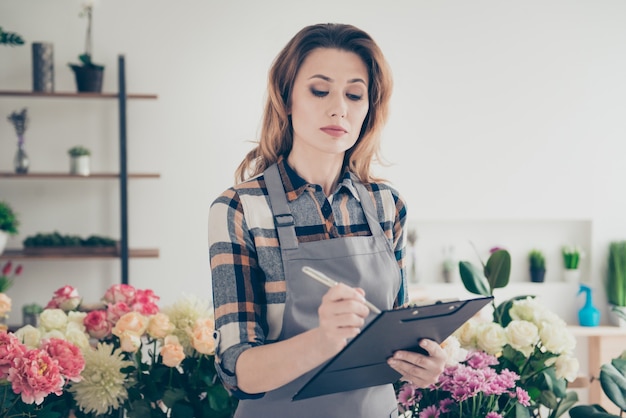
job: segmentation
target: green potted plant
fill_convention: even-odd
[[[83,2],[82,10],[79,16],[87,18],[87,29],[85,46],[85,50],[83,54],[79,55],[80,64],[69,63],[69,67],[74,71],[78,92],[101,92],[102,86],[104,67],[103,65],[97,64],[92,61],[92,18],[93,14],[94,0]]]
[[[580,271],[579,267],[583,254],[582,250],[578,246],[574,245],[566,245],[561,248],[561,252],[563,261],[564,269],[564,281],[569,282],[578,282],[580,277]]]
[[[606,281],[606,292],[610,309],[609,311],[613,324],[621,326],[626,326],[626,241],[610,242]]]
[[[90,157],[91,153],[90,150],[85,147],[81,146],[72,146],[68,151],[70,158],[70,174],[77,175],[88,176],[90,173]]]
[[[621,417],[626,411],[626,350],[620,356],[615,358],[609,363],[602,365],[600,369],[600,383],[605,395],[620,411],[620,415],[611,414],[604,408],[598,404],[588,405],[577,405],[570,409],[569,413],[571,418],[600,418]]]
[[[529,252],[528,256],[530,273],[531,281],[537,283],[545,281],[546,263],[545,256],[541,250],[533,249]]]
[[[17,215],[8,203],[0,200],[0,255],[3,252],[9,235],[16,235],[18,232],[19,221]]]
[[[22,37],[18,34],[13,32],[6,32],[0,26],[0,45],[17,46],[23,45],[24,41]]]

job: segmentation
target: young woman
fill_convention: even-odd
[[[407,302],[403,265],[406,211],[404,202],[395,189],[371,175],[370,164],[379,156],[380,134],[387,117],[392,84],[390,70],[378,46],[367,33],[351,25],[321,24],[305,27],[290,40],[275,60],[269,74],[268,96],[259,144],[244,158],[236,173],[238,184],[224,192],[212,203],[209,215],[209,236],[216,328],[216,363],[221,379],[241,399],[235,417],[330,417],[334,416],[379,417],[397,416],[395,393],[391,384],[294,401],[290,399],[319,366],[336,354],[363,328],[371,314],[364,302],[365,298],[381,309],[391,309]],[[398,350],[387,362],[405,378],[422,387],[434,382],[445,366],[445,354],[436,342],[425,340],[419,343],[430,355]],[[327,289],[301,272],[305,264],[322,271],[342,284]]]

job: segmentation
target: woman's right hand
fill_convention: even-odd
[[[321,338],[320,347],[329,357],[333,356],[346,346],[349,339],[354,338],[365,324],[365,320],[370,313],[369,309],[365,304],[365,292],[359,288],[353,288],[341,283],[331,287],[323,297],[321,305],[318,309],[319,321],[319,330]]]

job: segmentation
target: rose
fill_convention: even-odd
[[[152,338],[163,338],[173,331],[174,325],[170,321],[169,316],[163,313],[156,313],[150,317],[148,325],[147,332]]]
[[[502,351],[503,347],[507,343],[507,339],[505,331],[501,325],[496,323],[491,322],[489,323],[483,323],[478,325],[476,331],[476,346],[489,354],[494,355]]]
[[[120,341],[120,347],[122,351],[130,353],[134,353],[138,351],[141,346],[141,336],[132,331],[123,331],[117,335]]]
[[[132,309],[141,313],[145,315],[152,315],[156,314],[159,310],[157,303],[160,299],[153,291],[149,289],[145,290],[137,289],[136,292],[134,301],[132,303]]]
[[[194,325],[191,336],[192,346],[201,354],[213,355],[215,352],[215,341],[213,337],[214,329],[214,321],[209,318],[199,318]]]
[[[31,325],[27,325],[15,331],[15,336],[28,348],[30,349],[39,347],[42,334],[40,330],[36,328]]]
[[[544,323],[540,330],[540,336],[544,348],[549,351],[556,354],[567,353],[571,352],[575,349],[576,341],[574,336],[569,331],[566,326],[556,323]]]
[[[462,346],[471,347],[476,347],[476,331],[477,323],[474,319],[470,319],[461,326],[454,334]]]
[[[81,298],[76,289],[71,286],[66,285],[54,292],[54,297],[47,303],[46,309],[52,309],[59,308],[66,312],[69,311],[74,310],[79,306],[81,302]]]
[[[46,351],[56,362],[62,375],[71,381],[76,382],[80,381],[82,378],[80,374],[84,368],[85,362],[81,352],[79,348],[73,344],[67,341],[59,339],[52,339],[45,341],[41,348],[41,349]]]
[[[535,344],[538,342],[539,334],[537,326],[530,322],[523,320],[512,320],[505,329],[509,344],[513,348],[523,353],[526,358],[533,352]]]
[[[131,332],[139,336],[143,335],[146,331],[148,324],[148,319],[143,315],[137,312],[130,312],[125,314],[120,318],[112,329],[112,333],[117,336],[120,337],[122,333],[127,332]]]
[[[130,306],[134,302],[135,298],[136,291],[134,287],[130,285],[126,284],[118,284],[110,287],[105,293],[104,297],[104,301],[110,304],[115,304],[119,302],[125,303],[125,304]]]
[[[67,325],[68,317],[62,309],[54,308],[50,309],[45,309],[40,315],[40,326],[43,331],[61,330],[64,332]]]
[[[85,349],[89,347],[89,340],[88,335],[85,331],[83,326],[80,326],[74,323],[70,322],[67,327],[63,338],[82,349]]]
[[[178,337],[171,335],[166,337],[165,337],[163,346],[162,347],[160,353],[162,357],[163,364],[169,367],[178,367],[182,361],[185,357],[183,346],[179,342]]]
[[[4,293],[0,293],[0,317],[4,317],[11,311],[12,307],[12,302],[10,298]]]
[[[95,310],[88,313],[84,319],[84,323],[87,333],[93,338],[102,339],[110,335],[112,327],[110,322],[107,319],[107,312],[103,310]]]
[[[118,302],[114,303],[107,304],[107,319],[110,323],[115,324],[120,318],[122,316],[127,313],[132,311],[129,305],[124,302]]]
[[[555,361],[555,369],[557,378],[563,378],[570,382],[572,382],[576,379],[580,365],[578,360],[576,357],[568,355],[562,355],[557,357]]]

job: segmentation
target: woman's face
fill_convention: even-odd
[[[293,152],[303,155],[320,154],[332,154],[341,156],[356,143],[369,108],[368,89],[369,82],[367,68],[359,56],[354,53],[336,49],[319,48],[312,51],[303,62],[294,81],[290,110],[293,130]]]

